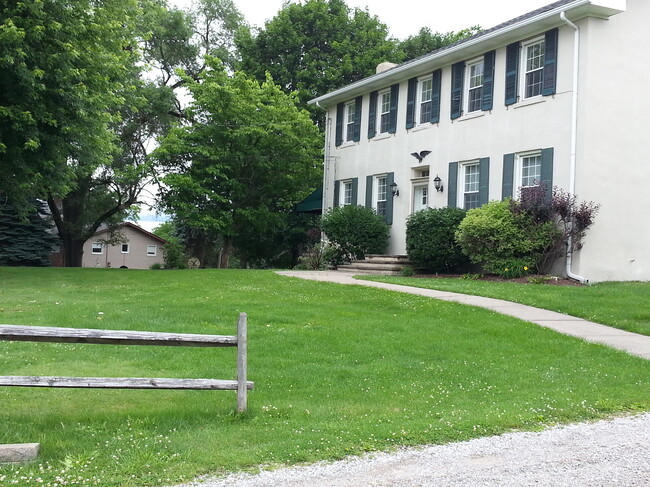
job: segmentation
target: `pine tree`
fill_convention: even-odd
[[[53,226],[51,220],[44,212],[44,203],[35,201],[34,205],[38,210],[21,217],[15,207],[8,203],[0,201],[0,266],[50,266],[48,256],[59,243],[59,238],[53,231]]]

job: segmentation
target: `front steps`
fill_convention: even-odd
[[[380,275],[398,276],[402,274],[402,268],[410,266],[407,255],[382,255],[372,254],[366,255],[364,260],[354,261],[350,264],[338,266],[337,270],[343,272],[351,274]]]

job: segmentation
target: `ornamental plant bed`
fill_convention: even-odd
[[[528,275],[516,278],[506,279],[496,275],[489,274],[476,277],[468,278],[466,274],[415,274],[413,278],[433,279],[438,278],[471,280],[495,282],[513,282],[522,284],[535,285],[568,286],[583,286],[581,282],[570,279],[554,276],[535,274]]]

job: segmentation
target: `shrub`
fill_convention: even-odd
[[[163,253],[164,269],[185,269],[186,267],[187,256],[183,245],[176,242],[168,242],[163,247]]]
[[[409,259],[416,268],[448,273],[457,272],[469,264],[468,258],[464,255],[459,244],[455,241],[455,233],[458,229],[460,223],[465,217],[466,211],[459,208],[447,207],[438,209],[428,209],[416,212],[408,218],[406,226],[406,248]]]
[[[500,271],[505,260],[528,256],[533,252],[535,245],[528,237],[524,229],[523,220],[527,219],[526,215],[517,215],[510,211],[510,201],[492,201],[479,208],[469,210],[465,218],[460,224],[455,236],[463,251],[473,263],[481,264],[487,272],[496,273]]]
[[[321,220],[321,227],[328,239],[332,244],[332,261],[335,265],[344,262],[349,262],[353,259],[363,259],[366,254],[383,253],[387,247],[388,241],[389,226],[385,223],[382,216],[376,214],[374,210],[359,206],[348,205],[341,207],[334,208],[324,214]]]
[[[322,270],[328,267],[327,253],[329,245],[323,242],[317,242],[302,255],[298,258],[298,263],[295,267],[296,269],[305,270]]]

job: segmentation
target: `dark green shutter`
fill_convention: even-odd
[[[397,126],[397,111],[399,91],[399,84],[395,84],[391,86],[390,95],[390,103],[389,122],[389,126],[388,133],[395,133]]]
[[[343,125],[344,121],[343,120],[345,111],[345,107],[344,103],[340,103],[337,105],[336,118],[336,127],[335,144],[337,147],[341,145],[343,140]]]
[[[449,163],[448,181],[447,185],[448,203],[448,207],[457,207],[457,202],[458,168],[458,162]]]
[[[487,204],[489,200],[489,174],[490,158],[481,158],[479,161],[479,206]]]
[[[438,123],[440,116],[440,108],[441,86],[442,69],[439,69],[434,72],[432,76],[433,82],[432,81],[431,119],[431,123]]]
[[[365,206],[368,208],[372,208],[373,184],[373,176],[371,175],[366,177],[366,191]]]
[[[415,109],[417,94],[417,78],[412,78],[408,80],[407,102],[406,117],[406,128],[409,129],[415,126]]]
[[[483,86],[482,109],[484,111],[492,110],[493,106],[494,77],[495,63],[495,51],[490,51],[484,55],[484,79]]]
[[[355,100],[355,113],[354,117],[353,140],[355,142],[359,142],[360,140],[361,125],[362,103],[362,96],[358,96]]]
[[[518,73],[520,45],[518,42],[508,45],[506,48],[506,68],[505,91],[505,106],[511,105],[517,102]]]
[[[340,194],[340,180],[335,180],[334,183],[334,192],[333,207],[335,208],[339,206]]]
[[[550,200],[552,196],[553,186],[553,167],[554,149],[552,148],[541,149],[541,181],[546,187],[546,196],[547,200]]]
[[[378,92],[374,91],[370,93],[369,107],[368,128],[368,139],[373,138],[376,134],[376,114],[377,110]]]
[[[503,165],[502,192],[502,199],[511,198],[513,197],[514,175],[514,167],[515,155],[514,153],[504,154]]]
[[[386,211],[384,217],[385,221],[388,225],[392,225],[393,221],[393,203],[394,197],[392,193],[392,188],[391,186],[394,182],[394,171],[386,174],[387,195],[386,193]]]
[[[558,33],[558,29],[556,28],[545,33],[545,49],[543,73],[543,78],[542,95],[547,96],[555,94],[556,90],[557,70]]]
[[[462,115],[462,102],[465,62],[460,62],[452,65],[452,78],[451,101],[451,120],[458,118]]]
[[[351,204],[356,206],[358,203],[357,204],[358,196],[358,178],[354,178],[352,179],[351,190]]]

